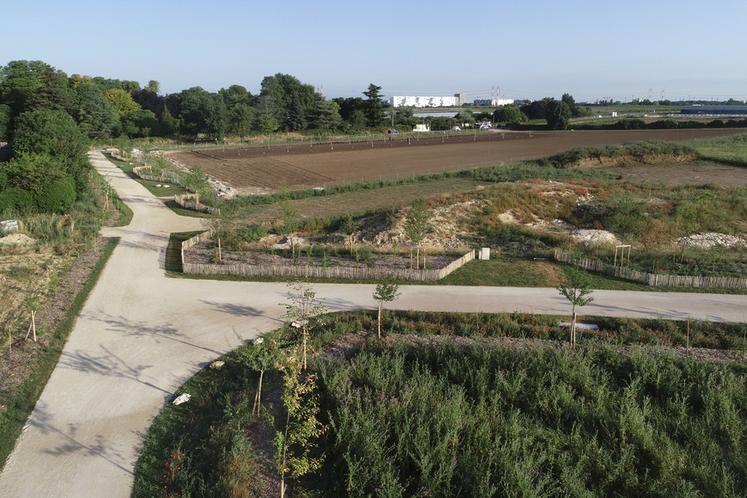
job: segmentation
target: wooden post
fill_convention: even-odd
[[[35,323],[35,315],[36,311],[32,309],[30,313],[31,313],[31,321],[27,330],[27,333],[24,340],[28,340],[29,335],[31,334],[34,342],[37,342],[36,328]]]

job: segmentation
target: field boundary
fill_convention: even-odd
[[[619,266],[614,266],[597,259],[575,256],[570,252],[557,249],[552,253],[556,261],[580,267],[587,270],[623,279],[641,283],[651,286],[668,287],[713,288],[722,289],[747,289],[747,278],[708,276],[693,276],[649,273]]]
[[[367,268],[347,267],[343,266],[325,267],[305,265],[260,265],[238,264],[226,265],[195,263],[186,263],[184,255],[184,251],[203,241],[211,238],[211,233],[207,231],[185,240],[181,243],[181,260],[182,272],[186,274],[207,275],[230,275],[246,277],[291,277],[337,279],[364,280],[374,280],[388,278],[411,281],[433,281],[440,280],[475,259],[475,250],[470,250],[442,268],[418,270],[408,269],[388,269],[377,267]]]

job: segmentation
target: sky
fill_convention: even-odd
[[[448,95],[462,91],[468,99],[491,96],[494,92],[505,98],[538,98],[570,92],[579,100],[649,98],[747,99],[747,0],[577,0],[389,1],[329,1],[149,0],[110,1],[77,0],[0,0],[3,26],[0,32],[0,65],[16,59],[41,59],[66,72],[140,81],[158,80],[166,93],[197,85],[212,91],[238,83],[257,93],[263,76],[283,72],[319,88],[326,97],[357,96],[372,82],[382,86],[384,95]]]

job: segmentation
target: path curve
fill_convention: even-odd
[[[96,150],[89,153],[94,167],[108,180],[135,215],[128,227],[103,229],[103,235],[122,237],[83,309],[59,360],[0,478],[0,497],[128,497],[131,491],[134,467],[141,439],[166,399],[208,361],[238,346],[243,341],[280,326],[287,287],[280,283],[240,282],[166,278],[163,267],[169,233],[200,229],[202,220],[175,215],[139,183],[131,179]],[[567,313],[567,305],[554,289],[445,286],[404,286],[394,308],[440,311],[515,311],[539,313]],[[606,291],[595,291],[595,303],[585,308],[583,313],[623,317],[691,318],[718,321],[747,321],[747,296],[681,293]],[[332,310],[372,308],[372,285],[316,284],[318,294]]]

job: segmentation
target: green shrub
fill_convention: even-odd
[[[16,187],[11,187],[0,192],[0,214],[7,213],[21,214],[26,213],[32,210],[34,206],[34,202],[32,194],[26,190]]]
[[[73,205],[76,199],[75,180],[69,176],[54,181],[45,188],[43,195],[36,199],[38,207],[43,211],[49,212],[64,213],[68,211]]]
[[[747,378],[744,370],[644,354],[629,356],[604,350],[578,352],[543,350],[516,351],[506,348],[445,345],[441,347],[395,348],[368,347],[349,360],[334,359],[320,365],[323,407],[330,429],[323,450],[328,459],[314,490],[325,496],[734,496],[739,496],[747,486],[747,432]]]

